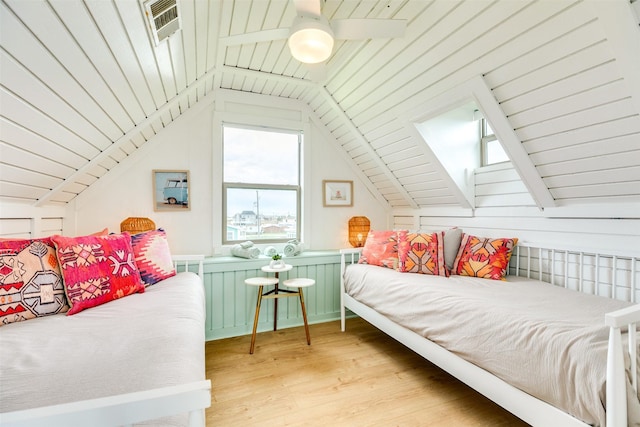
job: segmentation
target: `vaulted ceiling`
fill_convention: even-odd
[[[628,0],[543,0],[539,1],[485,0],[326,0],[321,7],[326,18],[389,18],[407,20],[406,32],[403,38],[350,41],[337,40],[323,80],[315,81],[308,69],[291,57],[285,40],[258,41],[250,33],[290,27],[296,12],[290,0],[179,0],[182,29],[156,47],[149,36],[143,11],[138,0],[0,0],[0,199],[40,204],[68,202],[203,99],[222,88],[296,99],[307,105],[332,134],[371,185],[392,208],[416,208],[463,205],[458,189],[437,157],[410,124],[442,97],[471,81],[479,81],[491,98],[489,120],[502,124],[516,170],[540,208],[585,203],[638,203],[640,199],[640,31],[633,7]]]

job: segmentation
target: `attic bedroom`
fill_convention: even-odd
[[[640,0],[0,0],[0,367],[0,425],[129,425],[170,415],[170,425],[326,425],[495,425],[640,425],[633,351],[640,291]],[[466,354],[464,350],[415,332],[428,327],[409,326],[365,300],[363,276],[388,277],[401,290],[416,280],[442,279],[474,289],[511,286],[550,284],[556,298],[540,292],[471,309],[498,318],[498,308],[537,303],[531,316],[550,326],[557,315],[576,316],[598,330],[597,348],[579,347],[601,363],[602,373],[578,408],[543,387],[542,393]],[[24,383],[53,351],[48,338],[60,333],[60,348],[105,349],[104,391],[81,376],[57,374],[36,393]],[[570,348],[553,340],[520,364],[526,378],[535,360],[554,360],[545,348],[560,348],[559,367]],[[262,394],[270,404],[286,388],[291,416],[257,404]],[[109,379],[109,363],[124,364],[137,357],[135,381],[128,371]],[[467,329],[456,343],[501,331]],[[102,339],[77,340],[90,330],[111,329]],[[62,364],[82,357],[63,351],[50,359]],[[16,364],[7,363],[19,351],[39,355]],[[307,32],[321,35],[308,46],[296,38]],[[513,339],[519,349],[544,332]],[[174,301],[182,301],[194,317],[186,320]],[[323,352],[338,342],[339,354],[332,360]],[[578,380],[565,377],[555,380],[569,388]],[[78,391],[53,396],[60,385]],[[415,387],[416,397],[400,391],[403,385]],[[331,395],[354,404],[336,407]],[[378,374],[370,367],[384,361],[388,364]],[[164,375],[187,359],[189,367]],[[129,353],[140,342],[151,347]],[[104,328],[106,315],[119,318]],[[389,310],[406,310],[399,300]],[[416,384],[406,378],[422,371]],[[126,343],[117,331],[129,331]]]

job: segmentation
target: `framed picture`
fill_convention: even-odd
[[[328,207],[348,207],[353,206],[353,181],[343,181],[323,180],[323,206]]]
[[[152,175],[154,202],[154,211],[185,211],[190,210],[189,171],[184,170],[153,170]]]

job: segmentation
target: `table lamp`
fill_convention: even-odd
[[[348,224],[349,228],[349,243],[354,247],[363,247],[366,241],[367,236],[370,229],[370,222],[368,218],[364,216],[355,216],[350,219]]]

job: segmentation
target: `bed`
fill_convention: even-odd
[[[204,325],[205,317],[202,256],[174,256],[180,272],[149,287],[142,293],[130,295],[70,316],[59,314],[14,323],[0,327],[0,425],[5,426],[113,426],[117,425],[204,426],[204,408],[210,406],[210,382],[204,378]],[[190,271],[190,263],[199,273]]]
[[[341,302],[342,330],[345,330],[347,309],[364,319],[530,424],[536,426],[562,425],[567,426],[603,425],[620,427],[640,424],[640,405],[637,392],[637,368],[638,359],[635,323],[640,320],[640,305],[636,304],[638,259],[633,257],[550,249],[520,244],[515,248],[506,282],[453,275],[449,277],[401,273],[393,269],[357,263],[361,248],[341,250]]]

